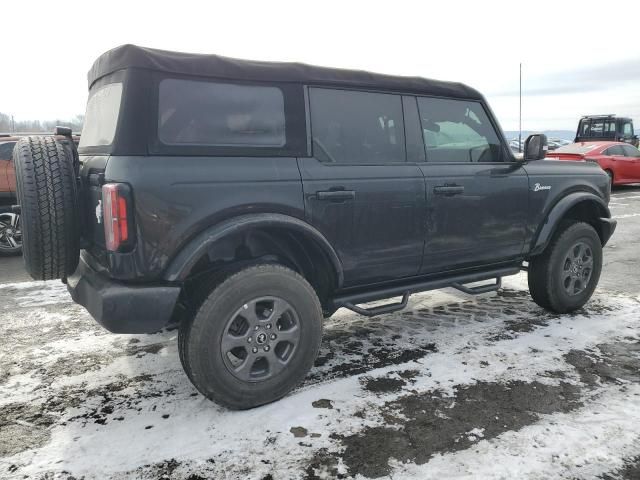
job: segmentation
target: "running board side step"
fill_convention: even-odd
[[[406,306],[411,293],[409,292],[405,292],[400,302],[366,309],[358,306],[352,303],[346,303],[342,306],[354,312],[364,316],[371,317],[383,314],[392,313],[404,309]]]
[[[481,294],[493,291],[497,291],[501,287],[502,283],[502,277],[497,277],[494,284],[483,285],[474,287],[468,287],[461,284],[457,282],[452,283],[450,286],[462,292],[467,294],[474,295]]]
[[[495,269],[487,271],[454,276],[445,279],[425,280],[419,281],[409,284],[403,284],[355,293],[340,295],[332,299],[332,304],[334,311],[342,307],[349,309],[361,315],[369,317],[394,312],[405,308],[411,294],[432,290],[450,287],[471,295],[475,295],[498,290],[502,283],[502,277],[517,274],[520,270],[520,266],[514,267]],[[369,308],[358,307],[358,304],[367,303],[387,298],[396,297],[402,295],[402,299],[400,302]],[[464,285],[491,279],[495,279],[494,283],[472,287]]]

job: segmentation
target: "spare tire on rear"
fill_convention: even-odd
[[[79,260],[80,230],[78,209],[76,177],[70,152],[53,137],[37,136],[21,138],[14,148],[13,156],[16,173],[17,195],[21,210],[23,256],[27,272],[36,280],[65,279],[75,271]]]

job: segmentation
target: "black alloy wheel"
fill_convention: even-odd
[[[300,323],[297,312],[285,299],[271,296],[267,296],[254,299],[246,303],[235,312],[227,323],[224,334],[220,341],[220,348],[226,366],[231,374],[240,380],[250,382],[267,380],[281,373],[288,365],[291,360],[300,340]]]

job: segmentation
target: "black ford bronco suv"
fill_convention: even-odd
[[[203,395],[233,409],[254,407],[283,397],[304,377],[314,362],[321,340],[323,320],[342,306],[367,317],[403,309],[411,293],[449,287],[473,294],[497,290],[501,278],[527,268],[531,295],[540,306],[555,312],[570,312],[583,306],[595,290],[602,268],[602,248],[616,229],[607,206],[610,194],[608,176],[593,162],[545,161],[546,137],[535,134],[527,139],[524,161],[515,159],[493,114],[480,92],[461,84],[285,63],[271,63],[162,51],[125,45],[101,55],[89,72],[89,101],[79,147],[48,137],[21,138],[15,153],[26,268],[35,279],[63,279],[72,295],[102,326],[115,333],[150,333],[179,321],[179,356],[189,378]],[[396,297],[403,300],[372,307],[365,304]]]

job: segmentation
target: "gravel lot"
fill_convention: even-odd
[[[406,311],[368,320],[343,310],[325,324],[325,337],[319,358],[303,386],[278,403],[244,412],[230,412],[209,402],[194,390],[179,366],[175,330],[152,335],[112,335],[101,329],[83,309],[73,304],[61,282],[28,282],[19,258],[0,260],[0,478],[165,478],[169,479],[236,478],[250,479],[329,478],[501,478],[640,479],[640,187],[626,187],[615,190],[610,206],[620,225],[605,252],[605,266],[599,289],[585,309],[572,315],[553,315],[542,310],[529,299],[525,274],[505,279],[503,291],[472,298],[450,290],[415,295]]]

